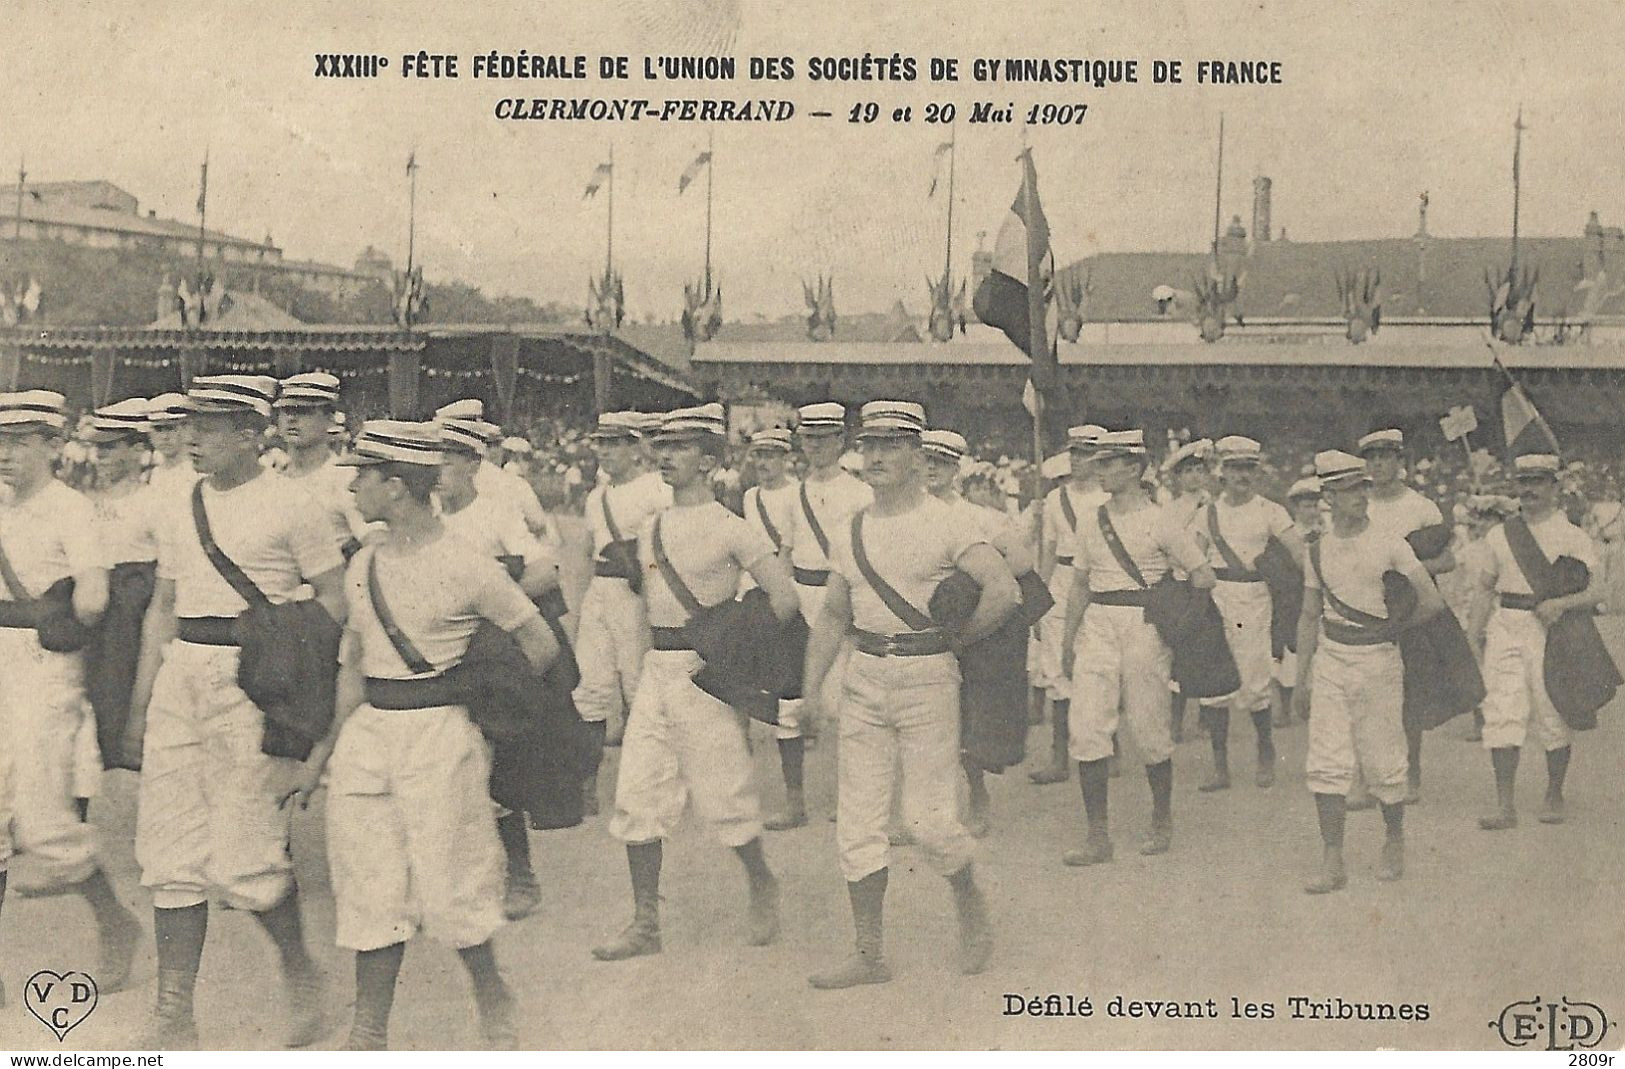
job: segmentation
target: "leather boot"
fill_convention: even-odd
[[[153,1014],[136,1043],[135,1049],[174,1050],[195,1050],[198,1046],[198,1037],[193,1014],[193,996],[196,974],[175,969],[159,968],[157,976],[157,991]]]
[[[959,928],[959,965],[962,975],[976,975],[986,970],[992,953],[993,945],[992,930],[984,898],[975,882],[972,863],[968,863],[947,878],[953,893]]]
[[[1495,777],[1498,806],[1496,812],[1479,818],[1479,826],[1484,830],[1493,831],[1511,829],[1517,825],[1517,816],[1514,805],[1515,784],[1520,752],[1519,747],[1497,747],[1490,750]]]
[[[1230,711],[1226,706],[1200,706],[1200,717],[1209,730],[1213,755],[1213,771],[1209,780],[1199,786],[1199,791],[1207,793],[1228,789],[1231,785],[1228,763],[1228,734]]]
[[[809,982],[812,987],[825,990],[842,989],[860,985],[886,983],[893,978],[883,959],[883,929],[884,899],[889,871],[883,868],[859,880],[847,882],[854,921],[855,939],[854,952],[833,969],[810,977]]]
[[[1079,772],[1088,829],[1086,842],[1081,849],[1067,851],[1063,856],[1063,864],[1076,867],[1093,865],[1110,861],[1113,855],[1112,843],[1109,837],[1108,809],[1109,801],[1109,759],[1104,758],[1092,761],[1079,762]]]
[[[1045,785],[1065,782],[1069,777],[1069,701],[1057,700],[1053,703],[1052,718],[1053,725],[1051,761],[1047,767],[1028,774],[1030,781],[1036,784]]]
[[[662,858],[662,843],[658,840],[652,843],[630,844],[626,846],[634,900],[634,918],[630,925],[612,942],[593,949],[592,954],[600,961],[616,961],[638,956],[660,953],[662,949],[658,918],[659,876]]]

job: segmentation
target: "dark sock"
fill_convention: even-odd
[[[777,740],[783,777],[788,791],[801,791],[804,787],[804,761],[805,745],[804,738],[799,738]]]
[[[1109,773],[1107,757],[1099,760],[1078,762],[1079,776],[1086,814],[1086,818],[1091,836],[1105,834],[1108,826]]]
[[[506,856],[508,877],[512,879],[534,879],[525,813],[515,810],[496,819],[496,827]]]
[[[961,754],[961,766],[966,775],[969,799],[973,805],[986,806],[990,800],[985,784],[985,772],[980,766],[974,763],[968,755]]]
[[[648,843],[627,844],[626,848],[635,909],[638,919],[658,923],[659,880],[663,856],[662,840],[655,840]]]
[[[1318,819],[1323,843],[1330,848],[1341,849],[1343,845],[1346,816],[1346,798],[1340,794],[1322,793],[1316,792],[1315,797]]]
[[[75,889],[83,896],[93,913],[99,930],[105,931],[133,919],[118,898],[103,870],[98,868],[86,879],[78,884]]]
[[[87,797],[76,797],[74,800],[76,812],[80,823],[88,823],[89,809],[91,800]]]
[[[1418,727],[1414,729],[1406,728],[1408,767],[1408,784],[1414,788],[1420,786],[1422,769],[1421,756],[1423,737],[1422,729]]]
[[[772,882],[773,877],[766,860],[761,838],[758,836],[742,846],[735,847],[735,852],[744,866],[752,886],[758,887]]]
[[[1294,688],[1292,687],[1282,686],[1281,689],[1283,708],[1289,715],[1291,713]]]
[[[1152,796],[1153,806],[1152,820],[1154,824],[1161,825],[1171,823],[1171,804],[1173,780],[1173,761],[1169,759],[1146,767],[1146,772]]]
[[[372,950],[356,952],[355,965],[356,998],[355,1016],[358,1021],[364,1021],[376,1026],[382,1032],[386,1032],[395,994],[397,980],[404,956],[405,942]]]
[[[1269,708],[1253,711],[1251,717],[1256,733],[1258,754],[1261,763],[1273,763],[1275,756],[1272,732],[1272,714]]]
[[[1208,727],[1216,769],[1221,772],[1228,771],[1228,732],[1231,712],[1227,706],[1199,706],[1201,718]]]
[[[1065,761],[1070,725],[1069,721],[1070,699],[1057,699],[1053,704],[1052,718],[1053,726],[1053,738],[1052,743],[1056,752],[1061,755],[1061,760]]]
[[[1405,807],[1403,803],[1391,804],[1383,803],[1381,807],[1387,838],[1392,841],[1403,839],[1403,823]]]
[[[0,870],[0,907],[3,907],[7,883],[8,873],[6,870]]]
[[[175,970],[195,975],[199,968],[207,930],[208,908],[206,902],[186,907],[154,909],[154,927],[157,962],[159,970]]]
[[[505,998],[509,992],[498,969],[490,940],[476,946],[458,949],[458,954],[472,981],[476,1003],[482,1012],[493,1000]]]
[[[603,720],[586,722],[590,734],[594,742],[592,746],[593,756],[591,760],[593,774],[597,771],[601,764],[607,736],[607,722]]]
[[[294,887],[278,904],[267,910],[255,912],[255,916],[278,950],[284,974],[309,972],[314,966],[304,940],[298,888]]]
[[[1548,797],[1561,797],[1562,795],[1572,752],[1570,745],[1546,752],[1548,776],[1548,784],[1547,791]]]
[[[1504,810],[1514,809],[1515,785],[1516,776],[1520,755],[1520,747],[1497,747],[1491,749],[1491,758],[1495,776],[1498,806]]]

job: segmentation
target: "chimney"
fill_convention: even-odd
[[[1271,240],[1271,192],[1272,182],[1270,178],[1265,176],[1259,176],[1254,179],[1253,185],[1254,193],[1252,223],[1252,234],[1254,242],[1267,242]]]
[[[156,219],[156,211],[152,209],[149,209],[148,214],[148,219]]]

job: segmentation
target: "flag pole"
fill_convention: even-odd
[[[606,268],[605,281],[608,286],[613,273],[613,215],[614,193],[613,143],[610,144],[608,157],[609,163],[608,189],[606,256]]]
[[[24,188],[24,184],[26,179],[25,158],[20,157],[19,164],[16,204],[16,216],[14,238],[20,241]]]
[[[953,214],[955,189],[955,163],[957,134],[955,128],[951,128],[951,138],[949,144],[950,168],[948,191],[947,224],[944,283],[944,300],[950,300],[951,282],[951,266]]]
[[[1212,235],[1212,255],[1216,266],[1219,259],[1219,248],[1222,189],[1224,139],[1224,130],[1225,118],[1221,111],[1219,129],[1215,196]]]
[[[714,149],[714,127],[708,127],[707,176],[705,257],[704,274],[706,290],[706,299],[709,300],[711,286],[712,200],[715,162]]]

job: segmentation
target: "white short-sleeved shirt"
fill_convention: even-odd
[[[782,486],[772,489],[755,486],[744,493],[743,506],[744,518],[782,552],[785,547],[794,547],[799,507],[799,480],[790,479]],[[774,529],[769,530],[761,517],[764,510]]]
[[[1241,506],[1230,505],[1222,495],[1205,509],[1199,510],[1191,520],[1190,527],[1198,542],[1205,549],[1208,563],[1216,568],[1229,566],[1209,533],[1209,508],[1216,512],[1220,534],[1245,566],[1250,568],[1265,548],[1271,537],[1279,538],[1295,527],[1285,507],[1256,494]]]
[[[476,489],[480,494],[502,499],[520,514],[527,527],[536,532],[548,531],[551,526],[547,515],[530,484],[519,474],[501,468],[483,459],[475,472],[474,481]]]
[[[499,500],[478,493],[472,501],[456,512],[448,512],[442,507],[440,517],[450,532],[476,548],[484,555],[493,558],[512,556],[522,558],[527,568],[538,563],[556,568],[558,561],[557,554],[533,535],[518,512]]]
[[[836,529],[846,529],[855,513],[874,501],[872,487],[843,470],[833,478],[824,480],[803,479],[796,500],[796,528],[793,536],[791,561],[795,567],[810,570],[831,569]],[[802,489],[831,547],[831,556],[823,551],[801,504]]]
[[[1081,524],[1085,515],[1091,515],[1110,496],[1096,485],[1080,491],[1069,484],[1064,484],[1049,492],[1045,499],[1043,530],[1045,543],[1056,547],[1057,555],[1063,557],[1071,555],[1076,530],[1067,518],[1063,498],[1071,505],[1073,514]]]
[[[171,495],[184,499],[199,477],[189,460],[184,457],[175,464],[167,465],[161,463],[151,469],[148,475],[148,485],[161,495]]]
[[[990,507],[969,501],[962,496],[956,496],[948,502],[964,517],[963,521],[980,539],[993,545],[1007,561],[1018,552],[1028,551],[1026,530],[1016,518]]]
[[[378,584],[397,627],[438,673],[459,662],[482,618],[509,632],[540,615],[536,608],[496,561],[449,531],[441,539],[406,554],[379,553],[380,545],[366,546],[351,560],[345,577],[349,612],[340,661],[371,678],[400,679],[415,675],[394,648],[377,617],[368,588],[368,566],[376,553]]]
[[[607,497],[610,512],[614,518],[621,539],[635,539],[651,515],[672,505],[672,490],[656,472],[646,472],[621,484],[604,483],[590,491],[584,508],[584,520],[589,531],[594,556],[601,554],[612,538],[605,520],[603,500]]]
[[[863,541],[865,554],[876,574],[919,611],[927,613],[930,599],[939,584],[953,572],[967,549],[989,541],[968,522],[958,507],[928,495],[922,503],[902,514],[883,516],[867,510],[863,518]],[[844,577],[850,587],[853,623],[858,629],[879,634],[896,634],[912,630],[889,609],[858,569],[851,542],[851,519],[830,532],[833,569]]]
[[[1595,583],[1599,570],[1599,556],[1593,539],[1580,528],[1571,523],[1560,509],[1556,509],[1550,516],[1527,526],[1549,562],[1563,556],[1570,556],[1585,563]],[[1485,574],[1494,581],[1494,588],[1499,593],[1533,594],[1530,585],[1512,555],[1503,525],[1493,527],[1482,541],[1488,551],[1484,559]]]
[[[330,455],[320,466],[304,474],[297,473],[285,466],[281,472],[284,477],[304,487],[323,510],[336,542],[341,547],[352,538],[360,540],[368,533],[368,525],[360,516],[349,488],[354,472],[353,468],[338,465],[334,456]]]
[[[0,504],[0,545],[29,598],[37,598],[56,581],[107,566],[106,554],[101,542],[92,504],[84,495],[53,478],[26,500],[18,502],[13,495]],[[0,599],[13,600],[11,592],[0,582]]]
[[[1153,585],[1172,569],[1188,574],[1204,564],[1203,555],[1189,529],[1162,507],[1149,503],[1128,513],[1109,512],[1112,524],[1123,547],[1147,586]],[[1118,562],[1102,532],[1097,508],[1079,517],[1079,527],[1074,543],[1074,567],[1088,577],[1088,589],[1097,593],[1143,589]]]
[[[1443,523],[1443,516],[1437,504],[1407,485],[1399,495],[1391,499],[1383,499],[1372,493],[1368,495],[1367,515],[1371,528],[1404,538],[1421,529]]]
[[[680,627],[688,621],[690,615],[673,593],[656,563],[653,551],[654,523],[659,518],[662,546],[675,571],[702,606],[711,606],[732,598],[739,588],[741,574],[774,554],[770,540],[720,503],[711,501],[697,506],[672,506],[648,520],[639,534],[639,558],[644,571],[644,591],[649,625],[657,627]]]
[[[291,601],[307,581],[343,566],[343,560],[322,508],[301,485],[267,469],[256,478],[224,492],[203,481],[203,497],[214,542],[238,565],[273,604]],[[188,496],[166,509],[158,528],[158,576],[176,582],[176,614],[180,617],[235,617],[247,606],[206,557],[198,537]]]
[[[156,528],[162,503],[157,492],[148,484],[138,483],[117,487],[117,492],[101,491],[90,496],[108,568],[121,563],[155,561],[157,552]]]
[[[1386,619],[1387,615],[1382,576],[1391,569],[1409,576],[1426,575],[1415,554],[1403,537],[1368,524],[1358,535],[1345,537],[1328,530],[1318,538],[1320,563],[1327,587],[1343,602],[1351,607],[1376,617]],[[1325,617],[1358,627],[1358,622],[1350,620],[1339,611],[1328,597],[1322,602]],[[1312,564],[1305,571],[1305,589],[1321,590],[1320,578]]]

